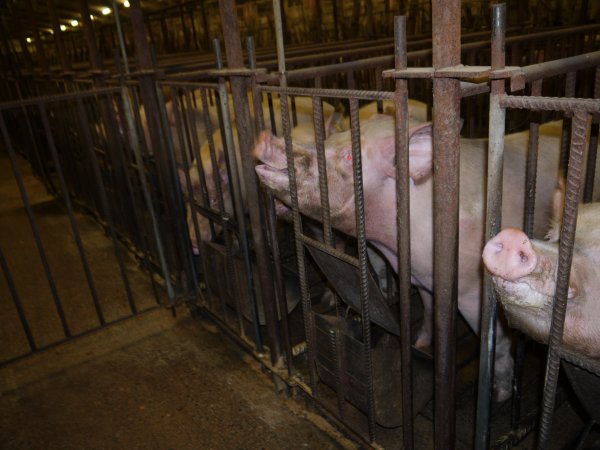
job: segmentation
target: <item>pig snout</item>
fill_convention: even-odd
[[[502,278],[509,281],[514,281],[530,274],[535,268],[537,264],[537,256],[527,235],[520,230],[512,228],[507,228],[499,233],[486,244],[483,253],[483,260],[486,267],[491,274]]]

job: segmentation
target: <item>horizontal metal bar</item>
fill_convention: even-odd
[[[564,359],[586,370],[594,373],[600,377],[600,361],[592,359],[564,348],[564,346],[562,346],[556,350],[560,358]]]
[[[115,94],[121,91],[117,87],[112,88],[102,88],[76,92],[72,93],[55,95],[51,96],[38,97],[25,100],[13,101],[2,103],[0,103],[0,111],[20,107],[64,101],[73,100],[73,99],[90,97],[107,94]]]
[[[311,238],[303,234],[300,234],[300,239],[303,243],[307,245],[315,248],[351,265],[359,269],[359,261],[358,259],[336,249],[328,245],[324,244],[317,240]]]
[[[157,85],[162,86],[178,88],[182,88],[193,89],[197,88],[217,90],[219,86],[218,83],[199,82],[189,81],[175,81],[170,78],[165,79],[160,81],[157,81]]]
[[[505,95],[500,98],[500,106],[504,108],[529,109],[531,110],[562,111],[568,112],[583,111],[589,113],[600,113],[600,100],[596,99],[565,98],[545,97],[513,96],[509,95]]]
[[[362,100],[385,100],[383,99],[394,100],[394,92],[359,90],[328,89],[306,88],[290,87],[268,86],[257,86],[258,90],[264,92],[268,92],[298,96],[313,96],[329,98],[341,98],[345,99],[350,98],[354,98]]]
[[[523,67],[520,69],[519,73],[513,75],[511,82],[511,90],[514,91],[523,89],[526,83],[530,83],[539,79],[543,79],[562,74],[591,67],[600,65],[600,51],[590,53],[541,63]]]

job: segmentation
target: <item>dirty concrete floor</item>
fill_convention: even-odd
[[[355,448],[321,418],[306,411],[293,400],[276,394],[268,377],[259,370],[258,364],[239,351],[235,345],[211,326],[204,326],[183,309],[175,320],[166,310],[155,310],[11,365],[0,370],[0,449],[274,449],[289,448],[336,449]]]

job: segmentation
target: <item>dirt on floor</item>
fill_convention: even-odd
[[[166,310],[156,310],[23,360],[0,370],[0,447],[4,449],[273,449],[289,448],[339,449],[356,447],[321,418],[300,407],[296,401],[276,394],[272,382],[260,371],[258,363],[240,351],[228,338],[193,318],[183,308],[175,320]]]

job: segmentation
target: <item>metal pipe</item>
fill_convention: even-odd
[[[484,294],[481,312],[480,358],[479,367],[475,445],[476,450],[486,450],[489,446],[492,390],[493,384],[496,332],[496,312],[497,303],[489,274],[484,271]],[[488,158],[487,173],[487,200],[485,240],[486,242],[499,232],[502,220],[502,193],[504,146],[504,136],[506,112],[499,104],[499,99],[505,92],[505,80],[491,80],[491,93],[490,97]],[[492,70],[498,70],[505,67],[505,48],[506,4],[497,4],[492,7],[492,45],[491,66]]]
[[[398,291],[400,310],[399,322],[400,326],[401,363],[402,373],[402,424],[404,449],[412,450],[414,446],[412,372],[411,301],[411,280],[410,217],[409,144],[408,116],[408,80],[398,79],[395,81],[396,131],[395,139],[396,157],[396,187],[398,272]],[[399,16],[394,18],[395,54],[395,70],[402,70],[407,67],[406,46],[406,16]]]
[[[124,38],[119,15],[118,6],[116,0],[112,0],[114,19],[115,17],[115,22],[121,55],[121,61],[123,65],[124,71],[127,76],[130,72],[127,53]],[[133,19],[132,24],[133,26]]]
[[[103,65],[102,58],[99,52],[95,36],[93,23],[90,17],[90,12],[88,0],[80,0],[81,21],[83,25],[83,29],[87,43],[89,54],[90,63],[93,70],[101,70]]]
[[[57,50],[63,71],[70,72],[72,69],[71,63],[68,57],[62,36],[62,31],[61,31],[55,5],[55,0],[49,0],[47,1],[49,13],[51,19],[52,25],[54,32],[54,37]]]
[[[70,225],[89,288],[99,321],[102,326],[106,323],[99,299],[93,276],[88,262],[82,242],[78,226],[75,219],[72,205],[62,168],[58,156],[58,154],[44,105],[39,105],[39,110],[51,155],[59,181],[64,204],[67,210]]]
[[[260,284],[267,328],[267,334],[271,356],[271,362],[275,365],[281,364],[281,349],[275,300],[275,294],[271,276],[268,272],[269,258],[266,247],[267,243],[261,221],[260,212],[260,202],[253,161],[251,153],[251,147],[253,143],[252,126],[249,113],[246,80],[234,75],[230,80],[231,89],[237,126],[239,148],[242,158],[243,171],[254,246],[259,274]],[[231,69],[243,67],[243,58],[235,5],[234,0],[221,0],[219,4],[228,65]]]
[[[433,132],[434,175],[433,180],[434,204],[434,286],[435,366],[435,434],[434,441],[436,449],[451,449],[455,447],[455,367],[456,351],[455,347],[457,296],[459,179],[460,115],[460,83],[459,79],[435,78],[433,82],[434,115]],[[460,0],[440,0],[432,3],[433,46],[433,68],[437,69],[459,65],[461,56],[460,35]]]
[[[0,266],[4,274],[5,279],[13,300],[20,321],[31,351],[35,351],[37,348],[32,332],[26,317],[24,309],[20,300],[20,296],[19,296],[7,262],[4,256],[2,249],[0,247]]]
[[[39,230],[21,173],[18,167],[16,156],[6,126],[3,115],[0,115],[0,129],[4,142],[5,149],[8,153],[12,168],[29,222],[32,230],[35,241],[54,302],[62,327],[64,334],[67,338],[71,337],[71,332],[68,324],[66,318],[62,304],[52,273]]]
[[[558,377],[560,362],[559,350],[562,341],[570,276],[577,219],[578,206],[582,187],[583,157],[588,129],[587,113],[583,112],[575,112],[573,122],[567,178],[566,183],[565,204],[559,244],[558,263],[552,318],[548,347],[548,354],[545,377],[542,405],[542,414],[540,420],[540,430],[538,448],[543,449],[549,449]]]
[[[40,68],[45,72],[49,72],[49,67],[44,50],[43,45],[40,34],[35,12],[32,4],[32,0],[25,0],[27,15],[31,21],[32,28],[33,32],[33,39],[36,47],[37,53],[39,60]]]

